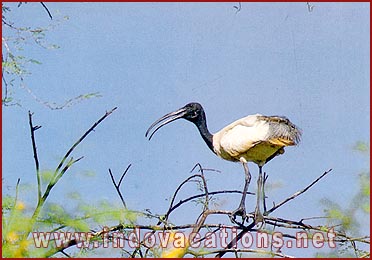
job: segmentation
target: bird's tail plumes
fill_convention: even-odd
[[[283,142],[289,142],[285,145],[296,145],[300,142],[302,133],[301,129],[299,128],[291,122],[288,118],[279,116],[261,116],[260,120],[261,119],[268,122],[270,130],[268,131],[270,135],[269,137],[268,135],[269,140],[272,136],[273,137],[282,139]]]

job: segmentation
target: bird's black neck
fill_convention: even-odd
[[[201,115],[198,119],[197,121],[193,122],[195,124],[199,131],[203,139],[208,146],[211,150],[213,152],[214,152],[213,143],[213,136],[209,131],[207,126],[206,117],[204,111],[203,111]]]

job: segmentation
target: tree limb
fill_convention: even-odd
[[[266,216],[274,211],[285,204],[286,203],[300,195],[307,191],[307,190],[315,184],[326,175],[330,172],[332,171],[332,169],[328,169],[330,170],[324,172],[323,174],[302,190],[298,191],[291,196],[287,198],[278,204],[274,206],[270,209],[268,211],[264,212],[265,217]]]

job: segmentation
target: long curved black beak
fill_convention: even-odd
[[[186,114],[187,113],[185,108],[181,108],[176,111],[169,113],[165,115],[157,120],[150,126],[146,132],[145,137],[148,137],[149,134],[154,127],[157,126],[150,136],[149,135],[149,140],[151,140],[152,136],[163,126],[173,121],[181,118],[185,116]]]

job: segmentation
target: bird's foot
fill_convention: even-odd
[[[261,212],[259,208],[260,207],[256,207],[255,211],[253,215],[254,215],[254,223],[257,225],[261,223],[263,224],[261,226],[260,229],[265,223],[264,215]]]
[[[240,206],[230,214],[229,217],[231,221],[232,222],[240,226],[244,225],[244,223],[247,217],[246,210],[244,206]],[[239,222],[236,220],[236,216],[241,216],[242,220],[243,221]]]

